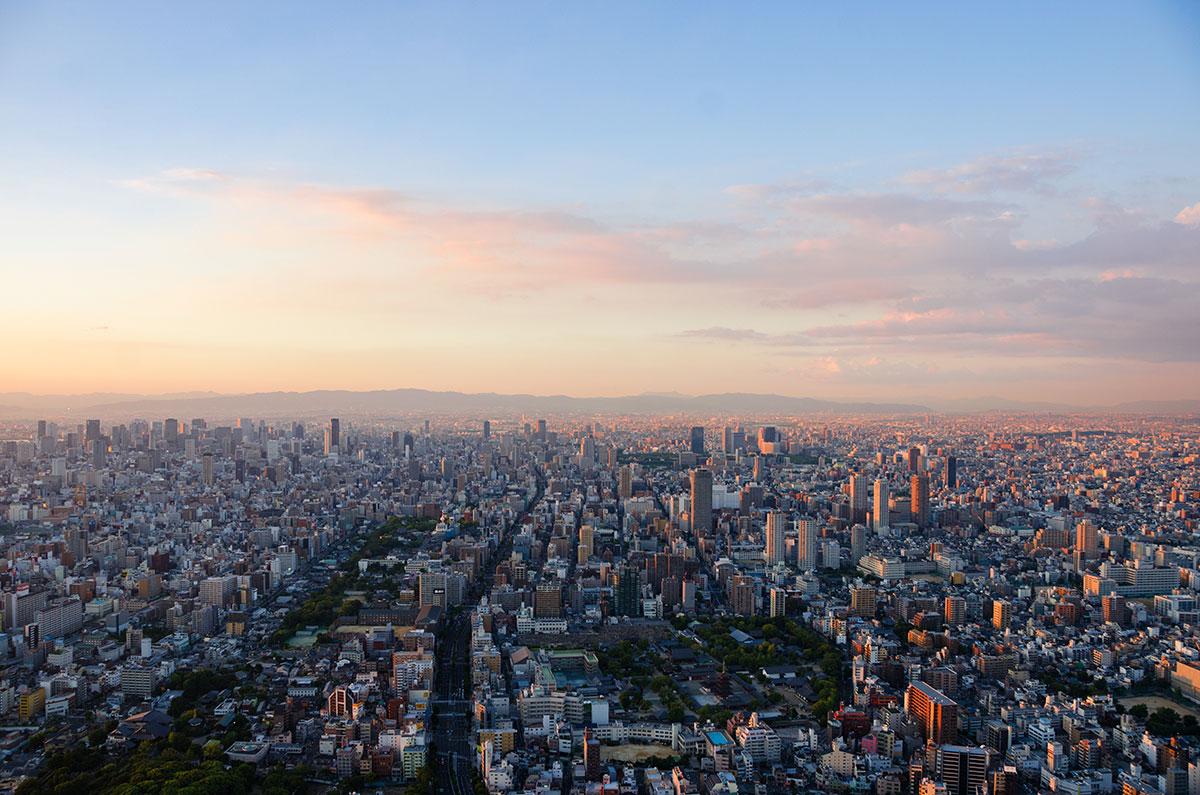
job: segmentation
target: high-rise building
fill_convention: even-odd
[[[868,493],[867,478],[863,475],[852,475],[850,481],[851,523],[863,523],[867,521],[868,499]]]
[[[730,427],[727,426],[723,428],[722,437],[722,451],[727,454],[731,454],[735,452],[734,441],[734,430]]]
[[[766,454],[772,454],[778,452],[777,447],[779,440],[777,429],[771,426],[759,427],[758,436],[758,447],[760,452]]]
[[[1075,548],[1088,559],[1095,559],[1099,557],[1099,528],[1093,521],[1085,519],[1077,527]]]
[[[767,516],[764,560],[768,563],[785,563],[786,551],[786,515],[781,511],[771,511]]]
[[[911,483],[911,509],[913,522],[922,528],[928,527],[930,522],[929,487],[929,478],[927,474],[921,473],[912,476]]]
[[[875,589],[867,587],[850,588],[851,604],[851,611],[853,615],[863,618],[874,618],[876,613],[877,595]]]
[[[614,586],[614,611],[616,615],[625,616],[637,616],[641,614],[641,573],[633,566],[628,564],[623,566],[617,571]]]
[[[952,595],[946,597],[944,601],[944,615],[946,623],[951,626],[958,626],[964,623],[966,619],[966,601],[961,597]]]
[[[618,472],[618,497],[621,499],[628,499],[632,498],[633,492],[633,475],[632,468],[628,465],[623,465]]]
[[[1101,597],[1103,618],[1105,622],[1111,622],[1121,626],[1127,626],[1131,620],[1131,612],[1123,595],[1106,595]]]
[[[916,722],[924,739],[939,744],[953,744],[957,742],[957,703],[940,691],[923,682],[912,682],[905,693],[905,710]]]
[[[753,615],[755,611],[755,587],[753,578],[741,574],[730,578],[729,592],[730,608],[735,614],[746,616]]]
[[[537,422],[537,433],[536,438],[538,442],[545,443],[547,439],[547,423],[545,419],[539,419]]]
[[[907,457],[908,468],[910,473],[915,473],[919,471],[921,457],[919,448],[915,447],[912,447],[908,450]]]
[[[977,795],[983,791],[987,783],[987,775],[990,754],[987,748],[972,748],[956,745],[942,745],[937,752],[937,767],[940,779],[945,783],[948,795]]]
[[[592,728],[584,729],[584,761],[585,775],[588,781],[598,782],[602,779],[604,766],[601,756],[601,745]]]
[[[699,455],[703,455],[705,451],[705,432],[703,426],[695,426],[690,429],[690,451],[694,454]]]
[[[951,455],[946,458],[944,474],[944,484],[947,488],[952,489],[957,488],[958,483],[957,474],[957,461],[955,456]]]
[[[207,486],[213,485],[214,479],[214,457],[212,453],[206,453],[201,457],[202,483]]]
[[[199,599],[205,604],[222,607],[230,602],[236,587],[237,578],[231,574],[224,576],[214,576],[208,577],[201,581],[199,587]]]
[[[786,616],[787,591],[779,586],[774,586],[769,589],[769,596],[768,613],[771,618]]]
[[[997,600],[993,602],[993,614],[992,621],[995,628],[1001,630],[1007,629],[1012,624],[1012,608],[1011,603],[1005,600]]]
[[[839,569],[841,566],[840,556],[841,548],[837,541],[833,540],[825,540],[821,546],[822,567],[826,569]]]
[[[89,419],[86,421],[85,442],[93,442],[100,439],[101,435],[99,419]]]
[[[418,594],[420,606],[435,605],[444,608],[448,606],[447,592],[448,586],[446,574],[440,571],[427,571],[420,574],[418,581]]]
[[[874,485],[874,525],[877,530],[889,527],[890,497],[890,490],[887,483],[881,479],[877,479]]]
[[[483,439],[486,440],[490,438],[491,434],[491,426],[489,420],[483,420]]]
[[[817,521],[812,519],[803,519],[798,522],[798,566],[801,570],[808,571],[815,569],[818,564],[818,555],[820,532]]]
[[[692,471],[691,478],[690,511],[692,530],[697,533],[707,533],[712,531],[713,527],[712,504],[713,479],[712,472],[704,467]]]
[[[563,614],[562,597],[562,586],[557,583],[542,583],[537,586],[535,596],[534,615],[538,618],[561,618]]]
[[[855,524],[851,529],[851,564],[857,566],[862,557],[866,555],[867,535],[867,528],[861,524]]]
[[[330,420],[329,433],[329,441],[331,449],[330,452],[340,452],[341,448],[340,421],[337,417]]]

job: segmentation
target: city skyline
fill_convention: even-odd
[[[1195,10],[1179,5],[1012,6],[1000,11],[873,8],[878,29],[860,27],[834,9],[762,8],[756,17],[718,8],[557,9],[365,8],[345,16],[313,5],[290,6],[287,17],[227,5],[225,15],[125,3],[115,8],[5,8],[0,64],[0,118],[6,122],[0,256],[12,301],[0,328],[10,340],[6,388],[39,393],[396,389],[614,396],[654,392],[750,392],[881,403],[984,396],[1093,405],[1195,396],[1199,385],[1196,255],[1200,248],[1200,173],[1191,154],[1200,71]]]

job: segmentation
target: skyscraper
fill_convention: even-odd
[[[927,474],[920,473],[912,475],[911,484],[911,509],[913,522],[922,528],[928,527],[930,522],[929,487],[929,478]]]
[[[867,529],[864,525],[856,524],[851,529],[851,563],[856,566],[861,559],[866,554],[867,534]]]
[[[908,468],[910,473],[915,473],[918,471],[920,463],[920,450],[916,447],[912,447],[908,450],[907,457]]]
[[[483,439],[486,440],[490,438],[491,434],[491,428],[489,420],[483,420]]]
[[[641,612],[641,579],[640,572],[632,565],[626,564],[617,571],[614,587],[614,611],[616,615],[625,616],[638,616]]]
[[[806,572],[817,568],[818,562],[819,537],[820,533],[816,520],[810,519],[801,519],[798,524],[799,533],[798,544],[798,567]]]
[[[619,499],[630,499],[633,494],[633,474],[632,469],[628,464],[620,467],[618,474],[618,495]]]
[[[697,455],[703,455],[705,451],[704,428],[701,426],[695,426],[690,429],[690,451]]]
[[[856,523],[864,523],[867,519],[868,497],[867,478],[863,475],[853,475],[850,480],[851,522]]]
[[[771,511],[767,517],[764,558],[767,563],[784,563],[786,551],[785,535],[786,531],[786,515],[780,511]]]
[[[952,489],[957,488],[958,483],[957,478],[957,461],[955,456],[951,455],[946,458],[946,463],[944,473],[944,485],[948,488]]]
[[[914,682],[909,685],[905,695],[905,710],[916,721],[924,739],[939,744],[954,744],[957,740],[957,703],[940,691],[923,682]]]
[[[337,417],[330,420],[329,435],[330,452],[334,453],[339,452],[341,448],[340,425],[340,421]]]
[[[713,528],[712,504],[713,478],[712,472],[704,467],[692,471],[691,478],[690,511],[692,528],[695,533],[709,533]]]
[[[889,527],[889,514],[890,490],[887,483],[881,479],[877,479],[874,486],[874,523],[876,530]]]
[[[1085,519],[1077,526],[1075,549],[1083,553],[1087,559],[1095,559],[1099,557],[1099,528],[1093,521]]]
[[[214,480],[214,457],[212,453],[206,453],[201,457],[202,469],[202,482],[204,485],[211,486]]]

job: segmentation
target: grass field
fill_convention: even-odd
[[[601,746],[601,759],[635,763],[655,757],[672,756],[675,752],[667,746],[652,744],[627,744],[616,746]]]

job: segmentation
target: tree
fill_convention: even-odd
[[[1144,704],[1136,704],[1128,709],[1128,713],[1135,718],[1142,721],[1146,720],[1149,714],[1149,708]]]

